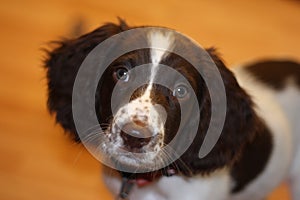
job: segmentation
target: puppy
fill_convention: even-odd
[[[104,171],[104,180],[111,191],[117,196],[134,200],[208,200],[259,200],[264,198],[285,179],[291,183],[292,199],[300,199],[300,120],[300,64],[292,61],[284,60],[256,62],[229,71],[213,48],[205,50],[218,70],[224,84],[226,101],[226,115],[221,133],[211,151],[205,157],[199,157],[199,151],[204,142],[212,117],[212,101],[211,94],[205,80],[192,65],[189,61],[172,52],[172,45],[180,42],[180,38],[167,35],[153,29],[146,38],[150,44],[163,44],[167,50],[157,51],[151,48],[137,49],[121,55],[111,63],[103,73],[98,83],[95,95],[95,109],[101,130],[82,138],[76,129],[72,105],[74,99],[73,88],[82,63],[87,56],[97,45],[118,34],[137,28],[128,26],[122,19],[119,24],[108,23],[93,31],[78,38],[59,42],[58,47],[48,53],[48,58],[45,62],[48,81],[48,107],[51,113],[55,113],[56,121],[78,142],[99,140],[97,147],[102,155],[108,155],[115,167],[108,166]],[[114,88],[117,87],[120,101],[128,94],[129,85],[142,75],[151,80],[132,91],[129,100],[118,105],[114,113],[111,106]],[[169,81],[170,88],[150,81],[160,74],[158,64],[168,65],[182,76]],[[169,162],[172,157],[162,150],[179,134],[180,138],[174,147],[180,146],[182,141],[188,141],[189,145],[180,156]],[[133,73],[134,67],[150,63],[148,72],[142,74]],[[189,127],[197,127],[195,136],[191,136]],[[202,65],[203,71],[211,72],[210,66]],[[131,37],[123,40],[127,44],[135,42]],[[116,166],[126,166],[134,171],[122,170]],[[189,111],[183,112],[180,107],[186,107]],[[196,103],[191,102],[193,94],[196,99]],[[115,49],[107,49],[108,54]],[[163,77],[168,81],[168,75]],[[218,94],[219,88],[214,88]],[[136,169],[146,169],[141,171]]]

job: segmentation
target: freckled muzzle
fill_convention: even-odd
[[[120,141],[118,144],[120,148],[129,152],[138,153],[149,151],[153,151],[158,150],[158,147],[161,147],[162,143],[160,140],[163,140],[164,129],[164,125],[166,116],[165,111],[158,111],[164,109],[162,106],[152,105],[151,101],[148,97],[142,96],[138,98],[133,100],[126,105],[120,108],[117,114],[114,119],[112,134],[116,134]]]

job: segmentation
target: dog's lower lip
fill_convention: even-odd
[[[144,151],[142,149],[136,148],[120,147],[120,148],[121,150],[129,153],[143,153]]]

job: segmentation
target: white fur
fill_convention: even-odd
[[[290,177],[292,190],[293,199],[300,199],[300,112],[300,88],[297,88],[296,83],[295,85],[294,80],[288,80],[285,90],[282,91],[276,94],[276,98],[277,98],[280,104],[286,112],[288,120],[291,122],[291,126],[293,134],[293,158],[293,162],[290,174],[292,176]]]
[[[149,32],[148,39],[149,46],[151,47],[150,53],[151,61],[153,65],[151,69],[151,71],[149,85],[145,93],[145,95],[150,95],[150,92],[152,88],[153,82],[157,73],[159,64],[168,54],[168,52],[173,50],[175,43],[175,39],[172,33],[172,32],[165,33],[161,31],[151,31],[153,32]]]
[[[154,65],[158,65],[161,60],[168,54],[168,51],[172,51],[174,47],[174,40],[175,40],[173,35],[172,32],[169,32],[165,33],[161,31],[153,31],[149,33],[148,37],[148,41],[150,45],[151,49],[151,60]]]
[[[229,195],[230,189],[230,179],[228,171],[224,169],[207,176],[201,176],[199,175],[192,178],[185,178],[178,176],[167,177],[163,177],[156,181],[146,186],[139,188],[135,185],[130,194],[129,199],[132,200],[222,200]],[[117,195],[121,186],[120,179],[116,174],[112,173],[105,173],[104,180],[106,184],[110,190],[113,194]]]

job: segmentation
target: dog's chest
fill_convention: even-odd
[[[234,71],[239,83],[251,96],[256,106],[255,108],[258,114],[264,121],[271,131],[273,140],[273,146],[272,153],[264,170],[240,193],[234,195],[232,199],[236,200],[243,199],[262,199],[284,180],[288,175],[292,163],[293,147],[292,142],[294,138],[292,133],[290,124],[287,118],[285,111],[276,98],[276,92],[270,88],[254,79],[242,69],[236,68]]]
[[[211,174],[212,175],[207,176],[197,176],[189,178],[185,178],[178,176],[167,177],[163,177],[156,181],[148,185],[143,187],[139,187],[135,186],[131,192],[129,198],[131,200],[175,200],[193,200],[206,199],[223,200],[229,198],[230,188],[230,178],[229,174],[227,170],[222,170]],[[116,195],[118,194],[120,186],[120,179],[116,177],[109,177],[105,174],[105,181],[110,190]]]

